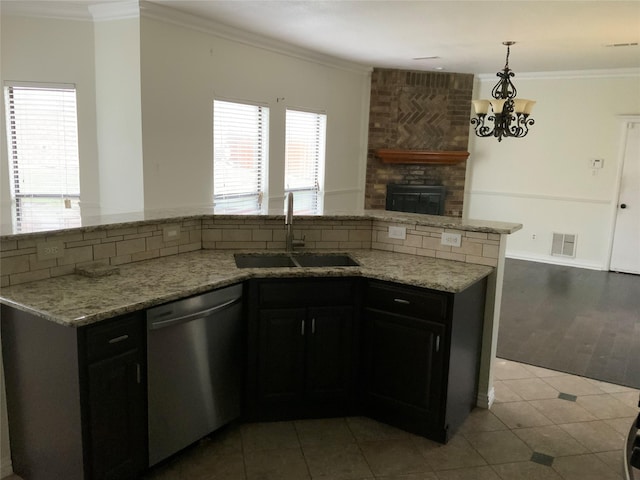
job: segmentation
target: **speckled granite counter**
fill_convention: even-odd
[[[119,266],[119,274],[93,278],[74,274],[2,288],[2,303],[31,313],[63,325],[77,327],[242,281],[251,278],[359,276],[456,293],[488,275],[493,271],[492,267],[441,259],[374,250],[355,250],[348,252],[360,263],[361,267],[237,269],[232,251],[201,250],[193,252]]]
[[[166,221],[176,222],[212,218],[220,220],[236,220],[240,218],[248,221],[265,220],[283,221],[284,214],[281,210],[259,215],[238,215],[215,213],[212,207],[190,207],[118,214],[99,216],[87,216],[79,220],[80,225],[73,227],[50,228],[45,225],[30,225],[18,230],[12,224],[0,224],[0,240],[23,239],[38,237],[45,233],[63,232],[68,233],[90,232],[107,228],[125,228]],[[517,223],[469,219],[381,210],[362,210],[349,211],[334,211],[316,215],[296,215],[296,221],[320,220],[325,221],[373,220],[393,222],[402,222],[438,228],[457,229],[468,231],[512,234],[523,226]]]

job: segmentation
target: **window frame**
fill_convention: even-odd
[[[285,199],[289,192],[293,192],[295,198],[294,207],[296,214],[321,214],[323,210],[324,198],[324,175],[326,160],[327,115],[325,111],[321,111],[292,107],[288,107],[285,111],[285,160],[284,177]],[[292,148],[290,135],[293,127],[300,128],[304,125],[300,122],[295,125],[291,124],[289,115],[290,111],[294,115],[300,114],[306,116],[313,116],[313,125],[316,132],[315,138],[303,147],[315,150],[310,156],[315,158],[315,164],[311,166],[311,170],[316,172],[312,175],[314,185],[290,186]],[[302,156],[310,155],[308,151]],[[301,132],[306,135],[312,132]],[[309,167],[303,166],[303,170]]]
[[[16,232],[81,226],[80,197],[80,172],[77,85],[70,83],[57,83],[5,81],[3,85],[5,128],[11,201],[12,223]],[[29,97],[27,91],[39,92],[43,94],[39,99],[36,95]],[[45,175],[35,173],[43,170],[47,171]],[[49,151],[44,154],[36,150],[46,151],[48,145]],[[55,92],[63,92],[57,98]],[[38,102],[30,104],[33,99]]]
[[[265,213],[267,206],[267,201],[269,154],[270,117],[270,107],[266,104],[242,100],[219,98],[214,98],[213,104],[213,196],[214,212],[232,214],[260,214]],[[217,193],[216,182],[216,171],[220,171],[221,165],[216,166],[217,162],[223,161],[220,155],[221,149],[234,147],[240,152],[242,144],[230,142],[225,146],[220,144],[222,140],[216,135],[221,135],[219,125],[217,126],[216,113],[224,105],[230,106],[234,105],[243,108],[252,107],[256,109],[255,115],[258,119],[255,132],[248,133],[249,138],[255,135],[255,143],[251,146],[256,149],[255,155],[257,160],[258,170],[256,174],[257,178],[250,180],[255,183],[257,188],[250,191],[243,191]],[[232,185],[229,190],[237,189],[237,178],[230,177]],[[234,154],[230,152],[229,159],[233,158]],[[218,103],[218,110],[215,108]]]

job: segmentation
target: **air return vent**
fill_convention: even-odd
[[[561,256],[575,258],[575,249],[576,245],[577,235],[573,234],[553,233],[553,237],[552,244],[551,254],[555,256]]]

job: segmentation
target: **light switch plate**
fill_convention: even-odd
[[[461,245],[461,234],[459,234],[443,232],[441,238],[441,244],[444,245],[458,247],[462,246]]]
[[[402,240],[406,239],[406,227],[389,226],[388,234],[389,238],[398,239],[402,239]]]

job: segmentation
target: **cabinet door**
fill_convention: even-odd
[[[445,328],[442,324],[390,313],[367,309],[365,312],[363,350],[364,373],[363,400],[366,409],[373,416],[403,428],[420,433],[428,430],[439,421],[443,375],[443,352]]]
[[[146,426],[145,385],[142,379],[142,366],[140,350],[131,350],[119,355],[93,363],[88,367],[90,451],[92,479],[118,479],[135,478],[137,474],[146,468]]]
[[[353,307],[318,307],[308,309],[306,338],[307,350],[306,396],[310,401],[322,403],[328,406],[332,401],[341,407],[346,408],[352,386],[352,366],[351,353],[353,349]]]
[[[291,416],[301,403],[303,398],[304,380],[304,355],[305,321],[306,309],[302,308],[295,309],[269,309],[261,310],[259,314],[259,334],[258,397],[263,419],[276,418],[281,414]]]

